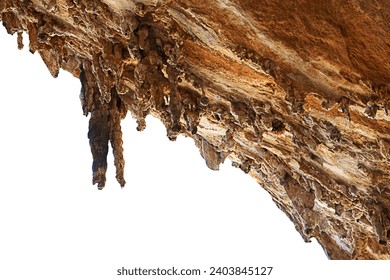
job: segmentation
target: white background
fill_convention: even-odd
[[[151,117],[147,117],[147,129],[141,133],[137,132],[135,122],[129,115],[122,123],[126,164],[126,186],[123,190],[115,180],[113,160],[110,154],[106,188],[100,192],[92,183],[92,159],[87,138],[88,120],[82,113],[79,101],[80,82],[68,73],[62,71],[57,79],[52,78],[39,56],[29,53],[27,41],[23,51],[17,50],[16,37],[7,35],[4,28],[0,28],[0,144],[1,150],[0,173],[0,279],[8,280],[19,279],[219,279],[235,279],[231,276],[171,277],[143,277],[117,276],[116,271],[120,267],[165,268],[199,268],[203,271],[212,266],[274,266],[271,279],[309,279],[312,273],[329,277],[343,274],[370,277],[385,267],[386,262],[365,262],[364,266],[355,262],[329,262],[321,247],[315,240],[311,244],[304,243],[291,222],[273,203],[270,196],[250,177],[226,162],[219,172],[209,171],[192,140],[180,136],[176,142],[169,142],[162,124]],[[252,279],[256,276],[248,276],[243,279]]]

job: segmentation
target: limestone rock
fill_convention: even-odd
[[[124,187],[122,146],[120,122],[128,110],[137,121],[139,130],[146,128],[145,118],[149,113],[159,118],[166,127],[168,137],[174,141],[179,133],[193,138],[208,166],[215,171],[227,156],[241,169],[252,176],[270,193],[278,207],[290,218],[306,242],[315,237],[331,259],[390,259],[390,117],[388,113],[390,98],[390,2],[386,0],[370,1],[347,0],[341,1],[278,0],[273,1],[231,0],[206,1],[184,0],[173,1],[167,0],[112,1],[108,0],[42,0],[24,1],[0,0],[0,18],[9,34],[17,33],[17,48],[23,48],[22,33],[28,33],[30,51],[39,53],[53,77],[57,77],[60,67],[81,80],[81,100],[83,113],[91,116],[88,136],[93,156],[93,183],[102,189],[105,182],[106,158],[109,142],[113,148],[118,182]]]

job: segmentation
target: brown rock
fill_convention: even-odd
[[[145,117],[149,114],[159,117],[166,127],[168,137],[174,141],[179,133],[192,137],[209,167],[215,171],[227,155],[241,169],[255,178],[273,197],[276,204],[294,223],[305,241],[315,236],[331,259],[390,259],[390,118],[388,114],[390,95],[390,2],[385,0],[324,2],[304,0],[254,1],[249,0],[205,1],[186,0],[176,1],[72,1],[68,0],[46,1],[0,1],[0,18],[9,34],[18,33],[17,47],[23,48],[22,32],[28,32],[31,52],[38,51],[54,78],[61,67],[81,79],[82,87],[80,97],[84,114],[91,114],[89,136],[93,160],[93,183],[104,188],[108,142],[113,148],[118,182],[124,187],[122,145],[120,121],[129,110],[137,121],[139,130],[146,128]]]

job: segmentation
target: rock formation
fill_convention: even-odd
[[[367,1],[359,0],[334,1],[286,0],[267,1],[237,0],[200,1],[194,0],[87,0],[0,0],[0,19],[10,35],[17,32],[17,46],[23,48],[22,34],[28,33],[30,51],[39,53],[54,78],[62,68],[81,80],[80,98],[84,115],[90,115],[89,137],[93,160],[93,182],[100,189],[104,187],[109,142],[113,149],[118,182],[124,187],[122,145],[120,121],[129,110],[136,120],[140,131],[146,127],[145,118],[150,113],[165,123],[168,138],[174,141],[179,133],[193,138],[208,167],[215,171],[228,156],[234,165],[255,178],[271,195],[275,203],[293,222],[306,242],[315,236],[330,259],[390,259],[390,118],[388,114],[390,99],[390,2],[386,0]]]

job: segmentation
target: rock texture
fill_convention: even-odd
[[[89,137],[93,160],[93,183],[100,189],[104,187],[108,144],[112,145],[119,184],[124,187],[122,146],[120,122],[129,110],[138,123],[138,131],[146,128],[145,117],[151,113],[165,124],[168,137],[174,141],[179,133],[192,137],[208,167],[214,170],[229,156],[235,166],[254,177],[272,196],[276,204],[293,222],[306,242],[315,236],[330,259],[390,259],[390,118],[388,114],[390,99],[390,2],[386,0],[367,1],[359,0],[334,1],[286,0],[267,1],[237,0],[200,1],[194,0],[161,1],[157,0],[132,1],[128,0],[35,0],[29,1],[0,0],[0,18],[9,34],[17,33],[17,46],[23,48],[22,34],[28,33],[30,52],[38,52],[54,78],[62,68],[81,80],[80,97],[84,114],[90,116]]]

